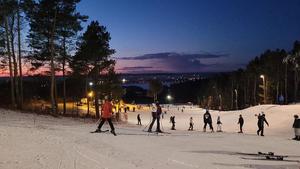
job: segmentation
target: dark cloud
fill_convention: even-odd
[[[133,57],[127,57],[119,58],[120,63],[125,61],[127,64],[132,64],[132,67],[122,67],[118,70],[122,72],[153,72],[157,71],[162,72],[202,72],[229,70],[232,66],[216,63],[218,59],[230,56],[227,54],[215,54],[205,53],[191,54],[166,52],[164,53],[159,53],[147,54],[139,56]]]
[[[164,73],[164,71],[159,70],[156,68],[149,66],[136,66],[134,67],[126,67],[118,68],[117,71],[125,72],[128,73]]]
[[[219,54],[203,53],[193,54],[181,53],[169,52],[165,52],[163,53],[159,53],[147,54],[139,56],[131,57],[123,57],[118,59],[129,60],[141,60],[158,59],[176,59],[180,58],[189,59],[208,59],[224,57],[230,56],[227,54]]]
[[[139,71],[152,69],[154,67],[148,66],[136,66],[132,67],[123,67],[116,70],[125,71]]]

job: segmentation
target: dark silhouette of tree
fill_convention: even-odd
[[[25,0],[24,6],[26,7],[25,9],[29,23],[30,28],[28,36],[29,46],[32,50],[31,51],[31,62],[34,67],[38,68],[44,65],[50,65],[51,83],[51,89],[50,94],[51,98],[52,112],[57,114],[57,92],[56,79],[55,77],[57,68],[59,67],[58,62],[59,58],[64,58],[62,59],[63,65],[63,74],[65,71],[65,64],[67,56],[67,40],[73,36],[81,29],[80,22],[81,20],[85,19],[85,17],[76,12],[76,5],[80,0],[42,0],[38,1],[29,0]],[[64,97],[65,95],[65,89],[64,91]],[[64,110],[65,112],[65,105]],[[65,104],[65,98],[64,101]]]
[[[296,102],[298,101],[298,97],[299,81],[300,81],[299,77],[300,65],[300,42],[298,41],[294,42],[294,43],[292,52],[291,57],[290,59],[293,66],[294,74],[294,101]]]
[[[149,81],[149,89],[148,94],[152,97],[153,97],[154,102],[159,100],[157,100],[158,98],[158,94],[162,91],[163,87],[163,86],[160,80],[156,79],[153,79]]]
[[[0,9],[1,25],[4,29],[4,37],[3,39],[5,43],[6,52],[5,53],[7,56],[8,60],[8,64],[10,80],[10,90],[11,104],[14,109],[16,106],[16,95],[14,94],[18,93],[18,88],[16,87],[17,69],[16,60],[14,52],[14,25],[15,17],[16,1],[11,0],[11,1],[6,0],[0,2]]]
[[[71,67],[75,74],[85,75],[93,79],[94,84],[95,96],[95,102],[96,116],[98,117],[100,116],[99,109],[99,103],[98,101],[101,96],[99,92],[101,88],[106,82],[106,81],[100,77],[112,71],[115,64],[115,61],[111,59],[111,55],[115,53],[115,50],[111,49],[109,43],[111,39],[110,34],[106,29],[106,27],[100,25],[98,21],[92,21],[83,35],[79,44],[78,45],[78,50],[73,58],[72,62]]]

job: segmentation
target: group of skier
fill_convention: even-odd
[[[103,104],[101,108],[102,111],[101,116],[100,122],[95,132],[103,132],[101,129],[106,120],[108,122],[111,129],[111,133],[116,136],[115,130],[114,126],[112,122],[112,112],[113,106],[110,99],[106,96]],[[157,101],[154,105],[153,103],[152,112],[152,120],[149,126],[148,131],[148,132],[152,132],[152,128],[155,122],[156,122],[156,132],[161,133],[163,132],[160,127],[161,127],[160,120],[162,113],[162,108],[158,102]],[[264,124],[266,123],[268,127],[270,125],[266,119],[264,112],[260,114],[256,115],[258,120],[257,125],[258,126],[257,135],[264,136]],[[207,109],[203,116],[203,120],[204,124],[203,131],[206,132],[206,130],[207,124],[212,132],[214,132],[212,117],[208,110]],[[298,115],[295,115],[294,118],[293,129],[294,127],[295,136],[294,140],[300,140],[300,120]],[[243,129],[244,121],[243,117],[240,113],[238,121],[240,131],[237,133],[243,133]],[[222,131],[221,127],[222,123],[220,117],[221,116],[218,116],[217,121],[217,131],[221,132]],[[189,126],[188,130],[190,131],[194,130],[194,126],[193,117],[190,117]],[[171,116],[170,119],[170,123],[172,123],[172,125],[171,130],[175,130],[175,116]],[[138,125],[142,125],[141,122],[141,118],[140,114],[137,115]]]

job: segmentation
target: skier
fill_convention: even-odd
[[[241,114],[240,114],[239,118],[238,123],[240,126],[240,131],[237,133],[243,133],[243,130],[244,120]]]
[[[293,126],[295,134],[295,138],[292,139],[300,141],[300,120],[298,115],[294,115],[294,119],[295,117],[294,121]]]
[[[257,135],[261,134],[259,135],[264,136],[264,123],[268,124],[266,125],[269,126],[269,125],[265,117],[265,114],[262,112],[261,116],[259,113],[258,117],[258,121],[257,125],[258,125]]]
[[[171,130],[176,130],[175,127],[175,122],[176,124],[175,120],[175,116],[171,116],[171,121],[172,125]]]
[[[139,113],[137,116],[138,124],[136,125],[142,125],[141,122],[141,118]]]
[[[209,126],[211,130],[211,132],[215,132],[214,131],[212,124],[212,120],[211,115],[207,109],[206,112],[203,116],[204,124],[204,126],[203,131],[206,132],[206,127],[208,123],[209,125]]]
[[[162,112],[162,110],[158,102],[156,104],[156,111],[154,112],[152,112],[152,121],[149,127],[148,132],[152,132],[152,128],[155,121],[157,121],[157,125],[156,132],[158,132],[162,133],[161,129],[160,128],[160,116]]]
[[[105,96],[105,101],[103,105],[102,106],[101,121],[99,125],[98,126],[98,127],[95,132],[102,132],[101,129],[101,128],[105,122],[106,121],[108,121],[109,125],[111,129],[111,133],[116,136],[115,129],[113,125],[111,117],[112,117],[112,107],[113,107],[111,103],[111,100],[109,100],[108,96]]]
[[[222,123],[220,119],[220,116],[218,116],[217,121],[217,132],[222,132]]]
[[[193,121],[193,117],[190,117],[190,121],[189,125],[190,125],[188,130],[191,131],[193,131],[193,125],[194,125]]]

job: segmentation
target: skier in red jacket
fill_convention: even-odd
[[[103,105],[102,106],[101,120],[100,124],[99,124],[97,129],[96,132],[102,132],[101,129],[101,128],[105,122],[106,121],[108,121],[109,124],[111,129],[111,133],[115,135],[116,137],[115,129],[113,125],[111,117],[112,117],[112,109],[113,107],[109,99],[108,100],[108,96],[105,96],[105,101]]]

